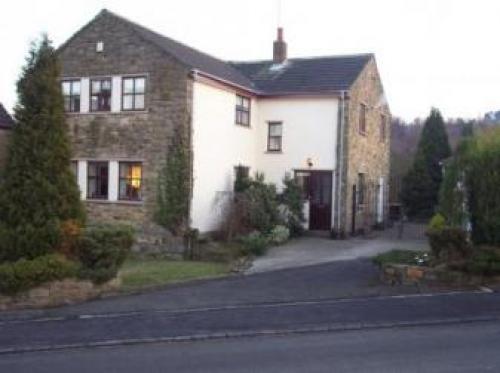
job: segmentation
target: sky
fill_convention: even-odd
[[[289,57],[302,57],[375,52],[389,105],[393,114],[407,120],[426,116],[431,107],[438,107],[446,118],[461,117],[473,118],[483,116],[486,111],[500,110],[500,50],[498,46],[500,1],[496,0],[327,0],[281,0],[281,7],[278,0],[155,0],[83,0],[79,1],[57,0],[15,0],[3,6],[0,22],[0,39],[2,43],[0,58],[0,100],[10,112],[16,101],[15,83],[18,78],[31,42],[46,31],[57,47],[90,20],[103,8],[107,9],[163,34],[222,59],[231,60],[268,59],[272,57],[272,46],[278,22],[283,26],[289,50]]]

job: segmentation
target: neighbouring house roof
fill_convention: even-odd
[[[164,36],[104,9],[99,14],[96,18],[104,16],[112,17],[121,21],[141,36],[144,40],[148,41],[175,58],[188,67],[213,79],[219,80],[248,90],[260,95],[267,95],[320,94],[337,92],[349,89],[368,61],[373,58],[373,54],[290,59],[281,65],[275,65],[272,60],[268,61],[240,62],[229,62],[221,60]],[[68,43],[70,39],[61,48]]]
[[[12,118],[1,103],[0,104],[0,128],[5,129],[10,129],[14,123],[13,119]]]

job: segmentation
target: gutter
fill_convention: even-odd
[[[195,80],[198,75],[203,76],[222,83],[242,90],[247,91],[256,95],[258,95],[262,93],[260,92],[241,85],[235,83],[208,73],[202,71],[197,69],[193,69],[192,68],[191,73]]]
[[[269,98],[292,97],[328,97],[332,96],[341,97],[341,95],[346,93],[346,91],[333,90],[329,91],[317,92],[309,91],[311,92],[289,92],[285,91],[281,92],[271,93],[246,87],[233,82],[226,79],[221,78],[215,75],[207,73],[198,69],[192,69],[191,72],[192,77],[196,80],[197,76],[201,76],[221,83],[222,84],[242,90],[250,93],[254,95],[259,98]]]

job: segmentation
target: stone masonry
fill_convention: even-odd
[[[387,219],[388,209],[388,203],[390,151],[390,127],[391,115],[387,104],[384,98],[383,88],[376,64],[375,59],[371,58],[349,91],[346,98],[344,142],[344,171],[342,180],[341,217],[341,236],[354,233],[365,232],[376,226],[376,195],[380,177],[384,177],[384,223]],[[359,192],[358,173],[363,173],[365,177],[364,199],[365,203],[353,209],[353,188],[355,184]],[[366,134],[361,134],[359,130],[360,104],[366,105]],[[385,118],[385,138],[381,140],[380,131],[382,114]],[[353,210],[355,217],[353,227]]]
[[[156,206],[157,176],[167,156],[167,146],[173,133],[173,129],[179,126],[189,130],[192,93],[192,82],[189,78],[189,71],[186,67],[154,45],[146,42],[121,20],[104,12],[81,30],[59,49],[62,68],[62,78],[97,77],[116,75],[146,75],[145,111],[112,113],[112,112],[68,114],[69,131],[72,141],[74,159],[91,160],[125,160],[142,161],[142,192],[143,200],[139,202],[86,201],[89,220],[94,221],[128,223],[139,229],[139,249],[164,248],[178,252],[182,250],[181,243],[172,239],[168,232],[154,224],[153,217]],[[102,41],[105,47],[103,52],[96,53],[96,41]]]

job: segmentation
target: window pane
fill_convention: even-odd
[[[145,108],[144,97],[144,95],[136,95],[135,98],[135,108],[136,110],[140,110]]]
[[[96,167],[95,163],[88,163],[88,176],[96,177],[95,176],[97,175],[96,171]]]
[[[270,136],[281,136],[281,128],[282,130],[281,124],[271,124],[270,127]]]
[[[80,110],[80,97],[78,96],[74,97],[72,97],[71,102],[71,106],[70,111],[75,112],[79,112]]]
[[[129,176],[129,163],[120,162],[119,167],[119,172],[120,178],[125,178]]]
[[[242,112],[241,115],[241,123],[247,125],[249,124],[249,116],[247,112]]]
[[[102,84],[101,86],[103,91],[110,91],[111,89],[111,82],[108,78],[108,80],[104,80],[103,79]]]
[[[97,111],[98,109],[98,97],[96,96],[92,96],[91,99],[91,110],[93,111]]]
[[[119,194],[119,199],[130,200],[140,200],[140,193],[142,181],[142,165],[139,163],[132,163],[124,162],[120,164],[120,171]]]
[[[133,96],[131,95],[127,95],[123,96],[123,109],[126,110],[132,110],[133,108]]]
[[[145,93],[145,78],[136,78],[135,81],[135,93],[140,93],[138,94]]]
[[[63,81],[62,86],[63,95],[70,95],[71,89],[71,83],[69,82],[64,82]]]
[[[71,107],[70,98],[69,96],[65,96],[64,99],[64,108],[66,112],[67,112],[71,111]]]
[[[243,98],[243,107],[247,108],[248,109],[250,105],[250,100],[247,98]]]
[[[72,95],[80,95],[80,83],[79,81],[76,81],[72,82]]]
[[[132,78],[125,78],[124,81],[123,87],[124,91],[125,94],[134,92],[134,79]]]
[[[277,137],[271,137],[269,140],[269,150],[280,150],[281,146],[281,139]]]
[[[92,93],[99,93],[101,90],[101,86],[100,81],[92,81],[91,86],[92,89]]]

